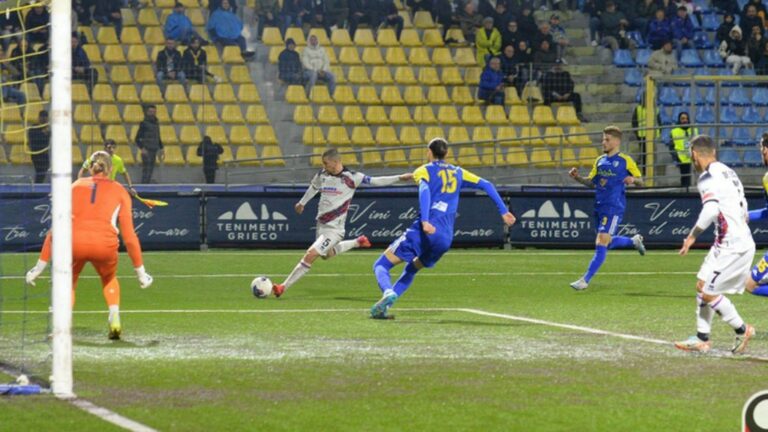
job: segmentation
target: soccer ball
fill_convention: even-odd
[[[254,296],[258,298],[266,298],[272,294],[273,283],[270,279],[265,276],[258,276],[252,280],[251,285],[251,290]]]

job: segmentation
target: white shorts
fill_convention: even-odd
[[[319,255],[325,257],[331,249],[333,249],[338,243],[344,239],[345,231],[342,229],[330,228],[324,225],[318,224],[316,230],[316,241],[309,247],[318,252]]]
[[[754,257],[755,249],[753,248],[743,252],[735,252],[719,249],[712,247],[707,255],[697,275],[697,279],[705,281],[703,293],[711,295],[726,294],[742,294],[745,288],[746,279],[750,276],[750,271]]]

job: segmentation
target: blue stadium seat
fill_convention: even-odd
[[[638,49],[636,52],[636,56],[635,61],[637,65],[644,67],[646,67],[648,63],[649,58],[652,53],[653,52],[649,49],[646,48],[642,49]]]
[[[674,88],[670,87],[662,87],[659,92],[658,98],[658,102],[663,105],[668,106],[676,106],[681,105],[681,101],[679,96]]]
[[[660,120],[661,120],[661,124],[665,126],[673,124],[673,120],[672,116],[670,115],[669,110],[663,107],[658,107]],[[674,121],[676,121],[675,117]]]
[[[730,141],[733,145],[742,146],[747,146],[752,145],[756,142],[750,131],[748,127],[735,127],[734,130],[733,135]]]
[[[620,67],[631,67],[635,66],[635,62],[632,58],[630,51],[625,49],[620,49],[615,51],[614,56],[613,62],[615,66]]]
[[[745,77],[755,77],[756,73],[754,69],[741,69],[741,70],[740,74]],[[750,80],[746,80],[742,85],[746,87],[753,87],[757,85],[758,84]]]
[[[635,97],[635,103],[640,103],[642,99],[643,94],[645,93],[645,89],[644,87],[640,87],[637,91]]]
[[[705,105],[697,107],[694,117],[693,121],[700,124],[707,123],[714,123],[715,117],[713,109],[708,105]]]
[[[669,128],[662,128],[661,131],[660,138],[661,142],[662,142],[668,145],[671,143],[671,129]]]
[[[715,105],[716,101],[715,95],[715,91],[714,87],[709,87],[711,88],[708,88],[704,96],[704,101],[705,99],[706,104],[713,105]],[[724,101],[728,100],[727,99],[724,94],[721,94],[721,105]]]
[[[707,14],[703,16],[703,23],[702,27],[707,31],[716,31],[721,24],[719,16],[714,14]]]
[[[732,105],[739,106],[746,106],[751,104],[751,102],[747,95],[746,91],[740,87],[736,87],[731,90],[728,99],[728,103]]]
[[[720,114],[720,123],[732,124],[739,123],[740,119],[739,115],[737,113],[734,108],[728,106],[724,107],[721,107]]]
[[[718,75],[721,76],[731,76],[729,77],[735,76],[730,68],[725,68],[718,71]],[[734,81],[723,81],[721,85],[725,87],[734,87],[739,85],[739,83]]]
[[[693,39],[694,45],[697,49],[702,49],[711,50],[714,46],[714,45],[709,38],[708,34],[705,32],[696,32]]]
[[[760,87],[753,90],[752,101],[755,104],[761,106],[768,106],[768,88]]]
[[[635,42],[637,48],[646,48],[648,45],[644,39],[640,31],[630,31],[626,33],[627,37]]]
[[[704,66],[704,64],[695,49],[684,49],[681,56],[680,61],[680,65],[687,67],[696,68]]]
[[[709,69],[705,67],[701,67],[703,68],[698,68],[692,73],[696,76],[702,77],[705,76],[711,76],[715,74],[711,73]],[[703,87],[710,87],[714,86],[714,82],[708,81],[700,81],[699,83],[698,81],[698,86]]]
[[[694,103],[697,105],[702,105],[705,103],[704,99],[701,95],[695,88],[693,89],[687,86],[683,91],[681,98],[682,104],[688,106]]]
[[[707,0],[694,0],[694,5],[700,10],[702,14],[714,14],[715,10],[710,6],[710,2]]]
[[[689,77],[692,75],[689,69],[684,68],[680,68],[673,71],[673,76],[678,77]],[[677,82],[675,82],[672,84],[676,87],[690,87],[690,81],[681,81]]]
[[[643,85],[644,80],[642,71],[638,68],[629,68],[625,70],[624,81],[625,84],[634,87],[638,87]]]
[[[745,108],[743,113],[741,119],[744,123],[752,123],[754,124],[763,122],[763,118],[757,108],[751,105]]]
[[[725,67],[723,60],[720,56],[718,51],[709,49],[704,51],[703,60],[704,64],[708,67],[722,68]]]
[[[739,153],[735,149],[731,148],[721,148],[719,154],[719,160],[723,163],[731,167],[740,167],[742,163],[741,164],[741,159]]]
[[[747,167],[759,167],[763,166],[763,162],[762,157],[760,150],[754,148],[750,148],[745,150],[743,157],[743,165]]]
[[[717,128],[713,127],[703,128],[702,131],[707,135],[714,138],[720,142],[724,145],[730,145],[731,141],[730,134],[728,128],[724,127]]]

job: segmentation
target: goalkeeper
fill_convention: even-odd
[[[87,262],[92,264],[101,278],[104,297],[109,308],[109,339],[118,340],[121,334],[121,325],[119,316],[120,286],[116,276],[118,259],[118,231],[114,221],[116,217],[127,250],[137,274],[141,288],[148,288],[154,280],[144,269],[140,244],[135,232],[132,217],[132,204],[128,192],[118,183],[109,178],[112,168],[111,157],[106,151],[97,151],[89,159],[91,177],[79,179],[72,184],[72,225],[73,265],[72,301],[74,306],[76,287],[79,275]],[[43,272],[51,258],[51,236],[50,231],[45,240],[38,262],[26,275],[26,283],[33,285],[37,277]]]

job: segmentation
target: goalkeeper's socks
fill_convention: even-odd
[[[587,272],[583,278],[588,284],[592,278],[598,271],[601,266],[604,262],[606,258],[607,254],[607,247],[602,245],[597,245],[595,249],[595,253],[592,260],[589,265]]]
[[[311,269],[311,264],[305,263],[302,259],[300,261],[289,275],[283,284],[286,289],[293,285]]]
[[[373,268],[380,290],[384,292],[392,289],[392,285],[391,280],[390,271],[394,266],[385,255],[381,255],[379,259],[375,262]]]
[[[358,243],[357,240],[345,240],[347,241],[342,241],[337,244],[334,248],[334,251],[336,255],[341,254],[350,250],[356,247],[357,247]]]
[[[634,248],[634,244],[631,238],[623,236],[615,236],[609,245],[608,249],[629,249]]]
[[[109,315],[108,320],[111,324],[116,317],[119,321],[119,306],[117,305],[110,305],[109,308]]]
[[[768,285],[761,285],[757,287],[751,292],[751,294],[759,296],[767,296],[768,298]]]
[[[405,291],[409,288],[412,283],[414,279],[416,274],[419,270],[413,262],[409,262],[405,267],[400,277],[396,282],[394,286],[394,290],[398,297],[402,296]]]

